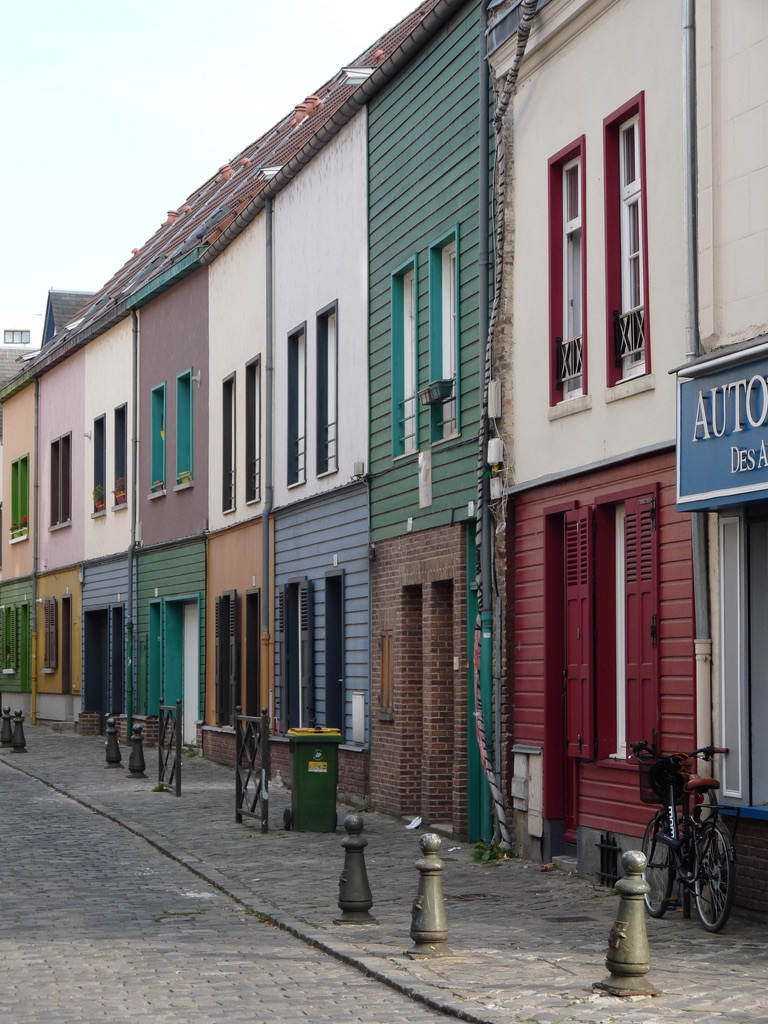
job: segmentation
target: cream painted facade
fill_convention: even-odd
[[[686,359],[686,271],[682,118],[682,5],[660,0],[627,3],[610,0],[553,0],[536,15],[510,110],[514,136],[514,171],[509,183],[513,208],[514,282],[506,300],[514,312],[514,340],[505,391],[504,433],[514,440],[514,473],[506,483],[517,485],[673,442],[675,434],[675,384],[668,371]],[[646,305],[649,321],[652,372],[608,387],[608,361],[611,346],[606,327],[606,261],[603,122],[617,109],[641,93],[644,97],[649,270]],[[587,394],[550,405],[549,238],[549,160],[582,137],[584,141],[583,168],[586,190],[583,243],[586,247],[585,349],[587,364]],[[516,34],[490,58],[496,80],[510,68],[517,39]]]
[[[349,483],[357,461],[366,464],[368,451],[367,320],[367,115],[362,109],[274,200],[275,308],[274,337],[275,382],[275,505],[279,507]],[[338,469],[319,475],[316,470],[317,417],[317,314],[337,302],[338,359],[336,381]],[[306,400],[305,404],[306,480],[290,487],[287,483],[287,458],[284,441],[288,436],[288,336],[306,324]]]
[[[131,440],[133,434],[132,383],[132,320],[130,316],[84,347],[85,373],[83,438],[85,450],[84,475],[81,482],[82,490],[79,498],[75,497],[74,508],[84,510],[85,528],[83,558],[87,561],[126,551],[130,543],[131,521],[130,503],[132,499]],[[105,511],[93,513],[95,420],[103,416],[105,420]],[[126,502],[119,504],[114,493],[116,484],[115,411],[125,407],[125,468]]]
[[[768,6],[761,0],[742,0],[737,4],[698,0],[696,5],[699,76],[698,107],[700,307],[700,334],[706,350],[768,334]]]
[[[209,526],[211,533],[260,514],[264,498],[263,473],[265,450],[265,430],[263,414],[261,420],[260,464],[262,468],[262,485],[258,500],[246,504],[246,475],[244,433],[246,400],[245,389],[245,366],[256,358],[260,358],[261,405],[265,408],[266,293],[265,276],[265,216],[263,212],[210,265],[208,271],[209,295],[209,345],[208,372],[210,381],[209,438]],[[229,512],[222,511],[222,479],[223,381],[235,374],[236,444],[235,508]]]

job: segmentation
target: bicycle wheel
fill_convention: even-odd
[[[719,821],[704,823],[696,843],[695,879],[694,890],[697,907],[702,925],[707,931],[718,932],[725,924],[731,911],[735,887],[735,857],[728,829]]]
[[[642,850],[648,862],[643,875],[651,890],[644,897],[647,912],[654,918],[661,918],[666,912],[673,885],[673,878],[669,847],[657,839],[657,834],[662,831],[666,819],[663,812],[658,812],[649,822],[645,830],[642,845]]]

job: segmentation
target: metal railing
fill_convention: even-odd
[[[159,764],[158,785],[174,786],[176,796],[181,797],[181,780],[182,772],[181,767],[183,751],[182,734],[182,701],[177,699],[175,706],[159,705],[159,740],[158,744],[159,758]]]
[[[557,388],[563,392],[563,397],[567,397],[570,392],[583,387],[583,337],[579,335],[568,339],[557,338]]]
[[[614,324],[614,346],[615,364],[625,375],[636,364],[643,360],[645,353],[644,307],[640,306],[623,313],[614,310],[613,314]]]
[[[235,795],[236,801],[235,814],[236,822],[241,823],[244,815],[261,819],[261,833],[269,832],[268,809],[268,786],[270,771],[269,730],[269,716],[267,708],[262,709],[261,717],[250,717],[242,714],[242,708],[238,706],[235,713],[236,747]]]

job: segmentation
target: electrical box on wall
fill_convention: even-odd
[[[503,461],[503,443],[501,438],[493,437],[488,440],[487,451],[487,461],[489,465],[500,465]]]
[[[501,418],[502,412],[502,401],[501,382],[496,380],[490,380],[488,387],[488,415],[490,418],[497,419]]]

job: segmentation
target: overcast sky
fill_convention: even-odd
[[[5,242],[0,248],[0,313],[43,313],[49,288],[96,291],[194,189],[417,6],[417,0],[132,0],[22,0],[3,3],[0,18],[3,58],[0,64],[0,193]]]

